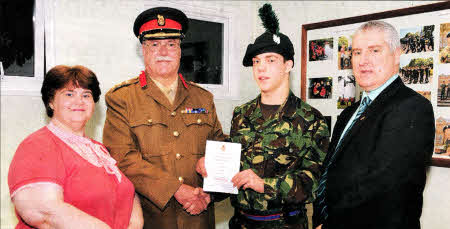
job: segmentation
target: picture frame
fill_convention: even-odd
[[[345,65],[339,62],[345,60],[346,55],[346,51],[351,50],[351,43],[346,44],[352,38],[341,39],[341,37],[348,36],[354,32],[359,25],[365,22],[373,20],[381,20],[386,21],[394,25],[399,31],[403,29],[410,29],[422,36],[424,35],[419,31],[423,28],[429,29],[431,24],[434,24],[434,31],[430,32],[435,36],[431,39],[435,46],[432,52],[430,46],[423,52],[419,52],[405,55],[411,55],[415,58],[428,58],[432,57],[434,62],[436,73],[434,77],[430,79],[430,83],[420,83],[407,85],[416,91],[427,92],[427,98],[431,98],[435,115],[435,118],[447,115],[448,119],[449,108],[437,106],[437,101],[438,85],[439,65],[443,65],[439,61],[440,40],[439,31],[439,27],[441,23],[450,23],[449,17],[450,13],[450,2],[440,2],[430,4],[357,16],[320,22],[301,25],[301,78],[300,83],[301,91],[300,95],[302,100],[306,101],[320,110],[326,110],[323,115],[330,116],[334,116],[333,120],[336,120],[342,110],[337,109],[330,111],[331,103],[316,104],[314,100],[309,99],[307,95],[309,86],[309,79],[318,74],[316,69],[334,69],[320,73],[323,75],[334,75],[336,78],[344,72],[348,74],[352,70]],[[333,52],[334,52],[334,57],[331,62],[317,61],[311,62],[309,57],[310,49],[310,41],[331,38],[335,40]],[[438,156],[433,151],[432,166],[445,167],[450,167],[450,156],[446,157]],[[358,88],[354,95],[358,101],[362,91]],[[431,14],[440,16],[438,19],[420,20],[420,18],[435,18],[430,16]],[[333,82],[333,86],[338,84]],[[430,90],[431,95],[428,94]]]

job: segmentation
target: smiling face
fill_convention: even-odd
[[[269,93],[274,92],[284,85],[288,85],[289,77],[289,73],[292,68],[293,64],[291,60],[285,61],[283,57],[279,54],[275,53],[264,53],[256,56],[252,59],[253,65],[253,75],[254,79],[258,85],[262,93]]]
[[[94,111],[95,105],[93,97],[91,90],[78,87],[70,86],[65,87],[56,91],[53,100],[49,104],[53,111],[52,121],[55,120],[58,125],[64,128],[72,131],[77,132],[80,128],[84,130],[84,127],[88,120],[91,118]]]
[[[146,71],[149,73],[151,77],[161,78],[165,78],[177,75],[180,64],[181,52],[180,43],[180,39],[163,39],[161,40],[148,40],[144,41],[143,46],[143,53]]]
[[[392,76],[397,73],[400,61],[401,50],[398,48],[394,51],[391,50],[385,38],[385,32],[375,29],[370,30],[365,30],[358,33],[353,37],[352,48],[352,62],[353,70],[356,80],[360,87],[366,91],[371,91],[381,86]]]

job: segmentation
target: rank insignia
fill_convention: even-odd
[[[165,24],[165,20],[164,16],[158,14],[157,17],[158,19],[157,20],[158,26],[164,26]]]
[[[185,109],[181,111],[181,113],[192,114],[207,114],[208,112],[209,111],[204,108],[185,108]]]

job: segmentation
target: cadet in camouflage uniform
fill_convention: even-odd
[[[230,228],[299,228],[304,229],[309,228],[304,204],[313,201],[312,190],[317,187],[320,172],[320,166],[325,154],[328,143],[329,132],[325,120],[318,111],[298,98],[291,91],[285,103],[280,106],[276,112],[265,119],[261,110],[261,96],[239,107],[235,107],[230,134],[233,142],[242,143],[241,172],[250,169],[264,180],[264,192],[260,193],[249,189],[245,190],[240,189],[238,195],[230,197],[232,204],[235,208],[235,214],[230,223]],[[251,215],[258,216],[276,215],[280,213],[284,215],[277,220],[266,221],[253,219],[266,219],[271,217],[251,217]],[[235,227],[240,224],[244,227]]]
[[[288,37],[278,31],[278,21],[269,4],[265,4],[259,12],[267,31],[257,38],[254,43],[248,46],[243,62],[243,66],[253,66],[253,72],[254,78],[261,91],[260,95],[255,99],[234,109],[230,135],[232,142],[242,143],[241,166],[240,172],[233,177],[232,181],[239,190],[238,195],[231,196],[231,202],[236,211],[229,223],[230,229],[241,228],[285,228],[308,229],[308,223],[305,204],[314,201],[313,190],[317,187],[320,176],[320,168],[328,146],[329,131],[326,122],[321,113],[294,95],[289,88],[289,73],[293,66],[294,48]],[[197,164],[197,171],[205,176],[204,166]],[[214,202],[222,199],[217,195],[213,195]],[[276,29],[267,25],[275,25]]]

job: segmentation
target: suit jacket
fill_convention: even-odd
[[[186,212],[173,196],[182,183],[195,187],[202,187],[202,177],[194,171],[197,160],[204,155],[206,140],[223,140],[225,136],[223,135],[221,125],[217,117],[212,94],[206,90],[190,82],[185,83],[180,77],[174,102],[172,105],[163,93],[149,77],[147,77],[148,85],[140,85],[138,77],[124,82],[111,89],[105,96],[107,107],[106,118],[103,135],[103,141],[109,150],[112,157],[116,159],[119,167],[127,177],[131,180],[140,196],[144,217],[144,228],[172,229],[191,228],[214,228],[214,209],[212,203],[208,209],[199,215],[193,216]],[[205,108],[209,113],[182,113],[187,108]]]
[[[324,223],[323,228],[337,229],[342,228],[348,229],[357,228],[397,229],[401,228],[416,229],[420,228],[420,218],[422,210],[423,192],[426,180],[426,171],[431,161],[435,134],[433,109],[431,103],[422,96],[404,85],[399,77],[378,95],[345,136],[334,161],[329,167],[326,191],[326,199],[328,207],[328,219],[325,223],[316,212],[313,217],[315,226]],[[324,165],[328,164],[331,156],[347,123],[358,107],[358,103],[345,109],[339,117],[334,128],[332,139]]]

